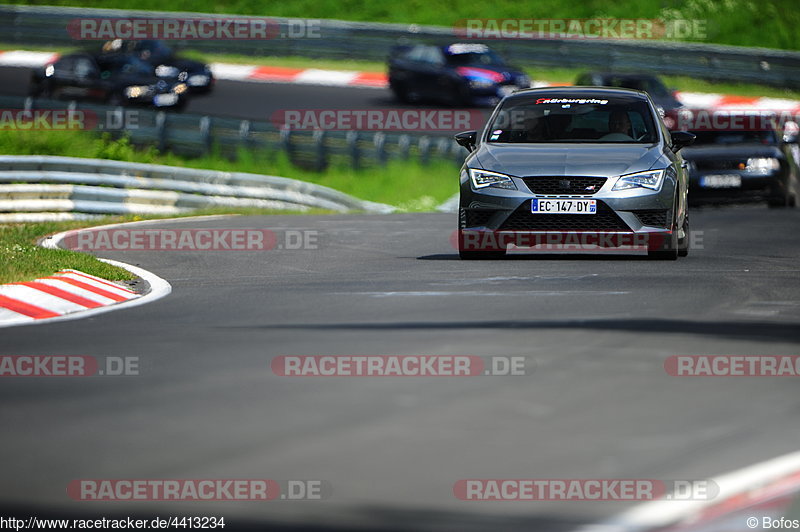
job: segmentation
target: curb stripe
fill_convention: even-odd
[[[55,317],[61,314],[54,312],[6,296],[0,295],[0,306],[17,313],[36,319],[42,319]]]
[[[14,284],[26,286],[49,294],[71,302],[88,308],[95,308],[103,306],[102,304],[71,293],[56,287],[42,283],[33,281],[35,282],[14,283]]]
[[[63,270],[57,273],[64,274],[68,273],[86,278],[108,286],[128,293],[132,295],[136,294],[135,292],[122,286],[113,283],[101,278],[89,275],[79,271],[75,270]]]
[[[135,295],[125,289],[119,288],[113,285],[108,285],[102,282],[98,282],[90,277],[81,277],[72,273],[66,273],[64,274],[55,274],[55,276],[64,279],[70,279],[87,284],[99,289],[105,290],[110,292],[127,298],[134,297]]]
[[[52,279],[38,279],[35,281],[64,290],[94,302],[99,303],[103,306],[105,306],[116,303],[111,299],[81,288],[77,287],[62,280]]]
[[[111,299],[118,302],[126,301],[128,298],[94,286],[72,278],[64,276],[48,276],[43,279],[51,279],[60,280],[90,291]]]

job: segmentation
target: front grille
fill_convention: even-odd
[[[740,169],[740,164],[746,164],[746,161],[734,159],[720,159],[702,160],[694,160],[695,167],[699,170],[703,171],[710,170],[735,170]]]
[[[599,191],[607,179],[606,177],[564,176],[531,176],[522,178],[528,188],[535,194],[550,195],[589,195],[594,194]]]
[[[597,202],[597,213],[593,215],[563,214],[532,214],[530,201],[526,201],[508,217],[499,230],[515,231],[615,231],[630,232],[631,230],[610,207],[600,201]]]
[[[481,210],[467,209],[466,214],[465,227],[477,227],[486,226],[490,218],[493,216],[496,211],[492,210]]]
[[[636,211],[632,211],[637,217],[643,225],[654,227],[667,227],[667,210],[638,210]]]

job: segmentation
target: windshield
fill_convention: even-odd
[[[489,128],[488,142],[504,143],[655,143],[658,139],[657,129],[647,102],[637,98],[601,99],[566,96],[554,96],[545,98],[515,99],[508,101],[495,116]]]
[[[497,65],[503,65],[503,61],[494,53],[490,51],[477,53],[463,53],[446,56],[448,64],[456,66],[474,66]]]
[[[692,131],[696,136],[693,145],[720,145],[749,144],[753,143],[767,145],[773,145],[777,144],[778,140],[776,133],[771,130],[737,131],[723,130],[725,131]]]
[[[123,56],[104,60],[102,66],[103,70],[108,70],[114,73],[132,74],[153,75],[153,67],[134,56]]]

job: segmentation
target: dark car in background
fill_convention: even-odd
[[[188,94],[187,84],[174,80],[167,80],[157,77],[150,65],[129,54],[100,54],[76,53],[63,56],[57,60],[33,72],[29,91],[32,96],[56,99],[83,100],[95,101],[113,105],[142,105],[160,108],[181,108],[185,105]]]
[[[520,70],[508,65],[485,44],[457,43],[446,46],[416,45],[394,47],[388,65],[390,88],[399,100],[405,102],[432,101],[449,105],[464,105],[493,106],[503,97],[519,89],[530,87],[530,78]]]
[[[689,164],[690,176],[690,197],[692,204],[761,202],[766,201],[770,207],[792,207],[796,205],[799,188],[800,171],[793,152],[794,145],[797,141],[796,135],[785,137],[773,121],[767,121],[765,127],[749,129],[707,129],[692,132],[697,136],[694,145],[682,153]]]
[[[647,92],[659,110],[663,115],[665,123],[669,129],[677,129],[679,113],[688,114],[692,112],[685,107],[663,83],[658,77],[648,74],[616,73],[612,72],[595,72],[582,73],[576,80],[575,85],[584,86],[599,86],[629,88]],[[683,116],[687,119],[691,117]]]
[[[509,247],[502,244],[486,246],[474,244],[491,240],[505,242],[524,236],[529,243],[537,236],[551,242],[597,238],[639,243],[654,258],[673,260],[688,253],[689,223],[687,211],[688,176],[679,150],[692,142],[693,135],[686,132],[668,132],[648,95],[635,90],[589,87],[559,87],[523,90],[505,98],[498,106],[482,132],[470,131],[456,135],[456,141],[470,151],[460,175],[459,252],[462,259],[501,258]]]
[[[150,39],[146,40],[126,40],[117,39],[104,43],[102,53],[127,53],[132,54],[153,67],[156,75],[162,78],[179,82],[185,83],[193,93],[205,93],[212,90],[215,80],[209,66],[202,62],[177,56],[172,49],[163,41]]]

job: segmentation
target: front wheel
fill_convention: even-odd
[[[678,239],[678,254],[680,257],[684,257],[688,256],[689,252],[690,231],[689,218],[688,211],[684,219],[683,229],[684,237]]]
[[[678,238],[677,227],[678,195],[677,194],[673,206],[673,215],[670,227],[671,229],[671,233],[669,237],[669,241],[663,249],[653,250],[648,250],[648,258],[655,260],[675,260],[679,257],[681,245]],[[686,244],[687,247],[685,253],[688,254],[688,241]],[[688,227],[688,220],[686,220],[684,226]]]

